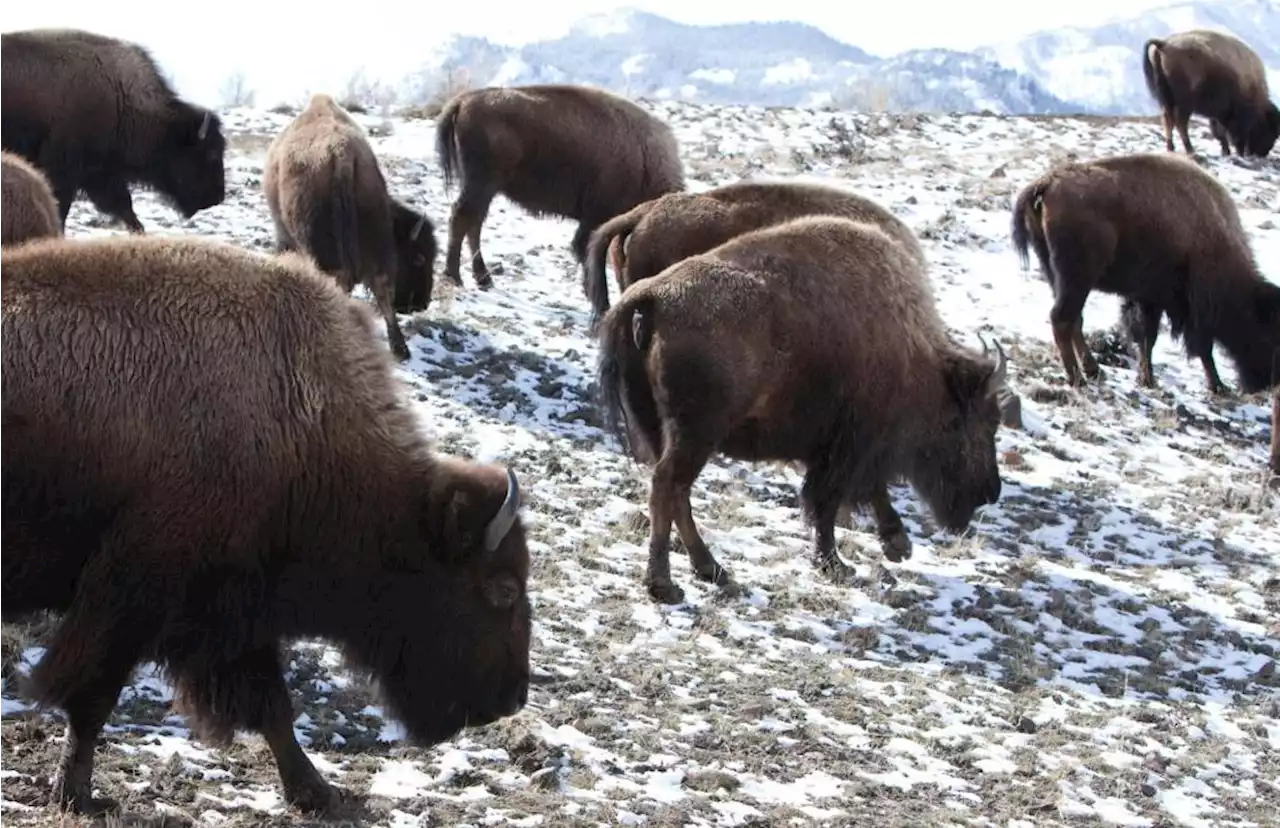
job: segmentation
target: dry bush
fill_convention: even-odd
[[[366,114],[375,108],[384,111],[396,103],[397,94],[391,86],[381,81],[367,77],[363,68],[360,68],[348,79],[337,97],[337,103],[352,114]]]
[[[401,110],[400,115],[407,120],[436,118],[446,103],[456,95],[474,88],[470,70],[465,67],[455,67],[447,65],[436,71],[423,71],[410,81],[413,89],[409,96],[408,105]]]
[[[223,106],[227,108],[240,107],[251,107],[255,105],[256,91],[249,87],[245,74],[241,71],[236,71],[225,80],[220,87],[219,94]]]

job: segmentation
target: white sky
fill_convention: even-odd
[[[237,70],[246,73],[261,105],[296,99],[310,91],[334,91],[361,66],[371,76],[397,82],[425,61],[435,45],[454,34],[480,35],[503,43],[518,43],[562,35],[575,20],[628,5],[685,23],[698,24],[789,19],[815,25],[834,37],[875,54],[887,55],[911,48],[946,47],[965,49],[1064,25],[1091,25],[1174,2],[1170,0],[1070,0],[1060,3],[1007,0],[657,0],[511,0],[339,0],[330,7],[322,0],[298,4],[269,0],[214,0],[213,4],[134,0],[124,5],[94,0],[46,0],[42,2],[10,4],[3,14],[3,31],[67,25],[134,40],[151,49],[182,94],[208,106],[220,104],[218,91],[224,79]]]

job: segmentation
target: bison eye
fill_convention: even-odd
[[[520,594],[520,588],[514,579],[509,576],[498,576],[487,581],[484,586],[485,596],[494,607],[500,609],[508,609],[514,605]]]

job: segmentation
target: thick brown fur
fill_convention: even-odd
[[[1200,115],[1209,119],[1213,135],[1220,143],[1222,155],[1229,155],[1233,145],[1237,154],[1266,157],[1280,135],[1280,109],[1270,100],[1265,67],[1258,55],[1244,43],[1231,35],[1211,30],[1196,29],[1148,40],[1143,46],[1143,69],[1147,88],[1161,109],[1167,151],[1174,151],[1172,132],[1177,128],[1186,154],[1194,154],[1188,135],[1188,125],[1191,115]]]
[[[1162,314],[1168,316],[1171,336],[1183,338],[1187,356],[1201,359],[1210,393],[1225,393],[1211,352],[1215,343],[1222,346],[1235,364],[1242,390],[1250,394],[1272,385],[1272,362],[1280,346],[1280,287],[1264,278],[1258,269],[1235,204],[1227,190],[1210,174],[1183,156],[1149,153],[1112,157],[1055,167],[1027,185],[1018,195],[1012,212],[1011,231],[1013,245],[1026,268],[1029,248],[1034,248],[1041,272],[1056,297],[1050,315],[1055,340],[1069,383],[1084,383],[1077,357],[1083,362],[1083,375],[1095,379],[1101,372],[1082,335],[1082,312],[1090,291],[1099,290],[1123,297],[1122,317],[1138,351],[1140,385],[1155,387],[1151,358]]]
[[[261,185],[274,223],[277,251],[298,250],[307,254],[348,293],[360,282],[369,288],[384,319],[391,349],[401,360],[410,356],[395,314],[398,309],[405,312],[425,309],[431,297],[436,246],[433,224],[423,215],[390,196],[378,160],[362,128],[327,94],[314,94],[303,111],[277,135],[268,149]]]
[[[904,477],[925,498],[938,521],[951,531],[965,528],[979,506],[997,501],[1001,488],[995,445],[1004,366],[956,345],[947,334],[924,269],[904,248],[875,225],[826,216],[801,218],[743,234],[629,287],[601,321],[599,383],[607,419],[634,458],[655,465],[651,487],[648,589],[657,601],[681,602],[684,592],[671,581],[667,547],[674,519],[697,577],[722,584],[729,580],[696,530],[689,501],[690,488],[713,452],[749,461],[794,461],[807,467],[801,497],[806,515],[816,528],[815,553],[820,568],[838,577],[848,568],[835,554],[834,523],[841,504],[871,505],[887,558],[898,562],[911,554],[905,529],[889,498],[887,484]]]
[[[97,209],[123,222],[132,233],[145,232],[133,209],[130,185],[140,184],[155,191],[187,218],[225,199],[224,141],[220,119],[212,111],[177,98],[147,50],[136,44],[75,29],[40,29],[0,34],[2,73],[0,129],[4,149],[27,158],[46,174],[57,202],[62,225],[78,192],[83,191]]]
[[[606,249],[615,241],[620,249],[621,270],[614,269],[619,291],[654,275],[688,256],[702,253],[742,233],[807,215],[832,215],[877,224],[927,269],[926,256],[909,227],[885,208],[871,200],[842,188],[809,182],[777,181],[739,181],[706,191],[670,193],[644,203],[598,227],[590,236],[584,268],[584,290],[593,307],[593,325],[609,307],[607,278],[605,272]]]
[[[77,241],[37,240],[0,252],[3,367],[3,616],[6,621],[40,609],[62,613],[62,621],[23,687],[35,701],[66,710],[69,736],[54,789],[55,803],[85,812],[110,806],[91,798],[95,740],[134,664],[153,659],[174,679],[179,708],[205,737],[218,743],[242,727],[262,733],[275,756],[286,800],[307,811],[327,808],[335,795],[295,742],[280,647],[292,638],[319,637],[339,645],[354,666],[373,674],[390,710],[421,745],[518,711],[527,697],[531,611],[525,592],[530,560],[504,470],[435,454],[405,403],[367,306],[348,297],[301,254],[259,255],[220,242],[184,237],[121,236]]]
[[[469,240],[475,283],[486,288],[493,284],[480,251],[480,232],[492,199],[500,193],[533,215],[566,217],[579,222],[571,247],[578,263],[583,262],[589,233],[602,222],[664,193],[683,190],[685,185],[677,142],[669,126],[625,98],[595,88],[572,85],[533,85],[508,88],[492,87],[460,93],[448,102],[438,118],[437,155],[447,188],[460,176],[462,186],[451,215],[445,271],[454,284],[461,285],[460,261],[463,236]]]
[[[32,238],[61,237],[63,233],[57,205],[47,180],[41,172],[20,156],[0,150],[0,244],[7,245],[17,244]]]

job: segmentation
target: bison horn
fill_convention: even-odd
[[[416,241],[426,222],[426,218],[423,214],[415,224],[411,232],[410,237],[410,241]]]
[[[516,520],[518,514],[520,494],[516,477],[512,471],[507,469],[508,486],[506,496],[502,505],[485,530],[484,543],[486,551],[493,552],[510,531]]]
[[[1007,378],[1007,359],[998,341],[995,341],[996,359],[996,365],[990,380],[990,386],[993,390],[1001,388],[1005,386]]]
[[[198,132],[198,140],[203,141],[207,136],[211,121],[211,113],[207,112],[204,115],[203,120]]]

